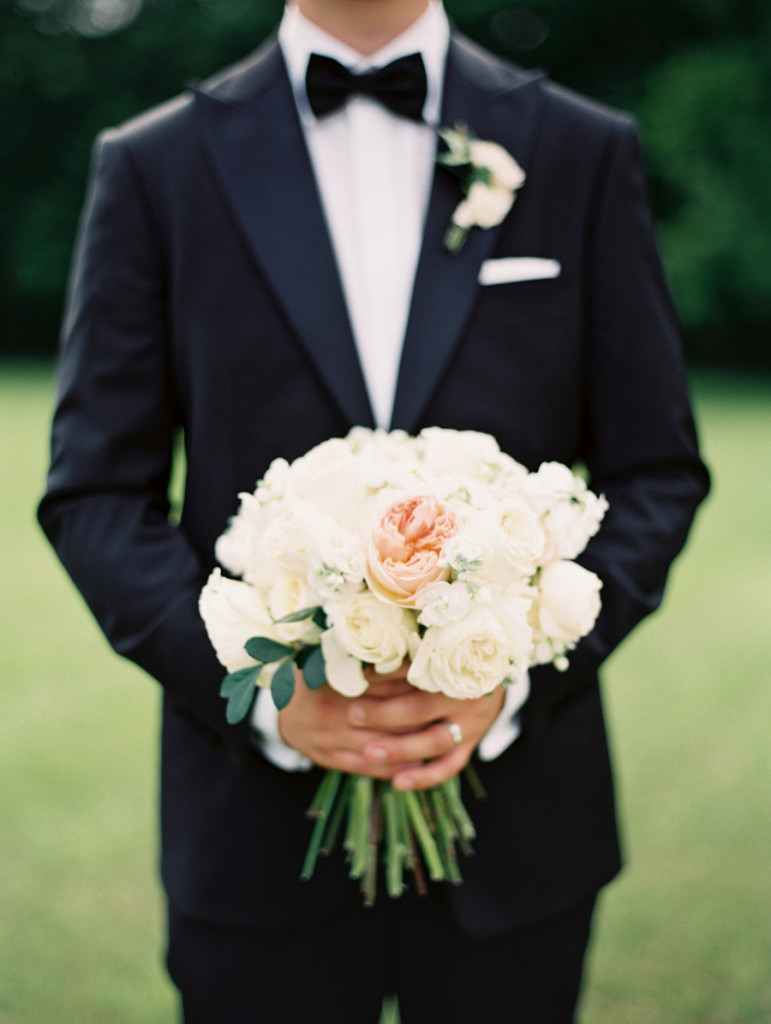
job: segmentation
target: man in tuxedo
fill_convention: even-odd
[[[376,1021],[384,992],[398,991],[403,1024],[476,1020],[558,1024],[572,1020],[595,895],[620,867],[610,770],[596,668],[640,619],[659,604],[669,565],[682,546],[708,479],[697,454],[677,329],[658,260],[632,121],[499,61],[451,31],[439,0],[295,0],[274,38],[252,58],[98,140],[64,321],[51,472],[39,519],[116,651],[134,660],[162,684],[162,875],[169,902],[169,968],[181,991],[187,1024],[253,1021]],[[222,675],[197,612],[198,594],[214,562],[213,548],[243,490],[250,491],[275,456],[290,459],[359,423],[416,431],[428,425],[485,431],[531,469],[548,460],[583,464],[611,509],[582,560],[603,579],[603,610],[593,634],[576,649],[565,674],[544,666],[531,673],[529,694],[457,702],[408,688],[402,670],[353,701],[302,686],[278,718],[263,698],[245,723],[229,727],[218,691]],[[308,833],[303,816],[322,766],[392,778],[396,787],[422,789],[457,773],[473,755],[489,796],[473,809],[479,838],[460,887],[378,902],[366,911],[338,856],[323,862],[310,883],[297,880]],[[452,254],[442,241],[462,195],[456,177],[435,163],[438,126],[464,125],[508,150],[528,175],[509,214],[496,227],[472,227],[461,251]],[[181,521],[170,523],[167,492],[176,436],[183,432],[187,471]]]

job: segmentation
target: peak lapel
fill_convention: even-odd
[[[450,254],[442,243],[454,210],[463,197],[457,179],[445,168],[437,166],[430,200],[421,255],[416,276],[412,305],[404,344],[391,427],[413,431],[417,428],[422,414],[466,328],[476,300],[479,268],[491,251],[499,229],[472,229],[460,253]],[[496,62],[464,39],[452,37],[446,70],[442,125],[467,124],[478,138],[497,142],[516,158],[526,171],[539,105],[538,77],[517,72]],[[516,201],[509,217],[516,217]]]
[[[372,415],[350,325],[337,268],[316,185],[279,46],[273,43],[233,74],[207,90],[197,90],[196,100],[203,140],[232,214],[264,276],[334,399],[351,424],[372,424]]]

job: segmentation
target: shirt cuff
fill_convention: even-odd
[[[257,746],[263,756],[275,766],[286,771],[309,771],[313,766],[311,761],[283,741],[278,728],[278,711],[268,689],[258,689],[252,713],[252,726],[255,731]]]
[[[481,741],[476,751],[481,761],[492,761],[501,755],[521,735],[521,721],[518,713],[529,696],[530,689],[529,674],[525,671],[514,681],[505,687],[505,700],[501,712]]]

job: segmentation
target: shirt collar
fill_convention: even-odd
[[[299,113],[306,125],[314,124],[316,119],[310,108],[305,89],[305,76],[310,55],[316,53],[333,58],[357,73],[382,66],[400,57],[419,52],[423,58],[427,77],[427,96],[423,111],[424,120],[430,125],[438,125],[440,121],[442,91],[445,65],[450,36],[449,22],[440,0],[431,0],[427,9],[421,17],[401,34],[371,56],[364,56],[309,21],[292,2],[287,5],[279,29],[278,37],[287,67]]]

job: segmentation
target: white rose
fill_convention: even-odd
[[[528,502],[541,517],[547,533],[547,546],[544,562],[555,558],[570,559],[577,557],[584,549],[589,539],[596,534],[608,506],[606,499],[591,492],[584,481],[563,464],[553,462],[543,464],[523,482],[523,492]]]
[[[355,455],[348,441],[341,439],[332,439],[315,447],[291,464],[288,491],[291,507],[297,502],[309,504],[320,513],[339,523],[353,524],[356,512],[366,497],[366,486],[364,481],[362,460]]]
[[[240,576],[257,586],[263,593],[265,587],[270,585],[270,581],[265,575],[266,570],[270,576],[270,568],[262,565],[259,542],[270,515],[253,494],[241,493],[238,513],[231,519],[227,528],[216,542],[215,551],[218,562],[232,574]]]
[[[510,660],[514,667],[514,674],[526,671],[533,663],[534,640],[531,622],[531,612],[534,595],[533,589],[525,580],[519,580],[496,597],[493,610],[507,632]]]
[[[368,684],[363,672],[363,668],[361,660],[351,655],[340,646],[334,630],[330,629],[321,634],[321,647],[325,663],[327,681],[332,688],[345,696],[352,697],[358,696],[366,691]]]
[[[255,498],[263,505],[282,500],[286,492],[290,471],[289,463],[284,458],[277,458],[271,463],[262,479],[258,482],[255,492]]]
[[[358,460],[358,470],[363,485],[368,493],[374,495],[386,488],[404,490],[413,488],[419,467],[419,453],[416,439],[402,431],[367,430],[363,428],[354,428],[347,437]]]
[[[487,467],[501,458],[500,449],[494,436],[476,431],[462,431],[433,427],[422,429],[419,439],[426,468],[433,476],[458,475],[479,479],[486,479],[488,475]]]
[[[278,509],[265,527],[260,543],[260,553],[279,569],[303,579],[307,578],[319,560],[324,549],[332,549],[339,538],[340,528],[337,522],[331,517],[321,513],[309,502],[297,499],[289,501]]]
[[[347,654],[361,661],[374,665],[376,671],[383,673],[392,672],[399,668],[408,653],[410,636],[417,631],[415,616],[400,606],[384,601],[368,590],[336,603],[329,605],[327,611],[336,641]]]
[[[501,223],[513,205],[515,194],[508,188],[476,181],[469,189],[466,197],[458,206],[453,215],[453,222],[462,229],[468,229],[472,227],[491,228]]]
[[[244,648],[246,641],[256,636],[276,639],[274,627],[268,610],[258,591],[249,584],[224,578],[219,569],[214,569],[199,597],[199,610],[218,659],[230,673],[257,664],[246,652]],[[269,677],[262,672],[258,681],[262,685],[269,685]]]
[[[546,538],[544,528],[538,516],[524,500],[515,497],[502,499],[485,515],[488,531],[490,554],[479,573],[491,581],[505,586],[519,577],[530,577],[544,553]]]
[[[317,606],[318,602],[312,590],[305,581],[286,573],[281,573],[276,579],[268,596],[267,604],[274,621],[282,619],[299,611]],[[299,622],[275,624],[275,633],[280,642],[290,644],[301,642],[312,645],[320,643],[321,630],[310,618]]]
[[[515,159],[501,146],[493,142],[477,139],[470,139],[469,146],[472,163],[476,166],[485,168],[490,171],[496,184],[510,191],[516,191],[523,185],[526,179],[525,173]]]
[[[408,672],[408,681],[416,687],[431,692],[440,691],[454,699],[475,698],[491,692],[507,678],[511,669],[509,632],[498,617],[488,607],[472,609],[462,620],[443,626],[432,626],[427,629]]]
[[[600,594],[602,583],[595,574],[571,561],[556,561],[546,566],[541,572],[538,582],[536,603],[534,607],[536,628],[537,656],[539,661],[551,661],[553,656],[569,649],[581,638],[591,632],[601,607]]]

